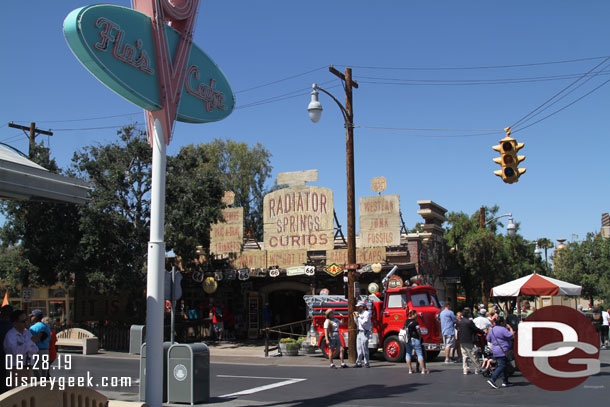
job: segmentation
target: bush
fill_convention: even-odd
[[[300,347],[300,342],[292,338],[288,337],[289,338],[284,338],[280,339],[280,343],[285,345],[286,349],[286,350],[299,349]]]

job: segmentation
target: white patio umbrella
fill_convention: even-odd
[[[560,295],[577,296],[581,295],[582,287],[553,278],[534,273],[532,274],[492,288],[491,293],[491,297],[511,297],[526,296],[530,295],[535,296],[555,296]]]

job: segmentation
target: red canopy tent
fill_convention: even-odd
[[[554,296],[561,295],[577,296],[581,295],[582,287],[546,276],[535,273],[492,288],[491,293],[491,297],[501,297],[536,296]]]

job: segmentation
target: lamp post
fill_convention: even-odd
[[[487,225],[494,221],[504,217],[509,217],[509,223],[507,226],[507,235],[513,237],[516,233],[516,226],[513,221],[512,213],[504,214],[491,219],[485,222],[485,208],[481,206],[480,211],[480,228],[485,229]]]
[[[496,220],[505,217],[509,217],[509,223],[507,226],[507,236],[513,237],[516,233],[516,226],[513,221],[512,213],[510,213],[498,216],[487,221],[485,219],[485,208],[483,205],[480,209],[480,228],[485,229],[487,225]],[[483,278],[480,283],[481,285],[481,292],[484,304],[487,308],[488,303],[486,282]]]
[[[538,241],[536,241],[535,244],[536,247],[535,248],[534,253],[536,257],[536,258],[541,259],[542,250],[539,245]]]
[[[347,230],[348,306],[348,360],[353,363],[356,361],[356,329],[355,322],[352,316],[355,310],[355,299],[354,286],[355,278],[354,274],[356,266],[355,227],[355,206],[354,173],[353,120],[352,95],[352,88],[358,88],[358,84],[352,80],[352,72],[351,68],[345,68],[345,74],[338,71],[331,64],[329,71],[341,79],[344,83],[345,95],[345,107],[330,93],[314,83],[311,95],[311,101],[308,107],[309,116],[312,122],[317,123],[320,119],[322,111],[322,106],[318,99],[318,91],[325,93],[334,100],[339,107],[343,115],[345,123],[346,135],[347,213]]]

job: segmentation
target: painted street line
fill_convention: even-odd
[[[282,381],[268,385],[260,386],[253,388],[225,395],[219,396],[221,398],[227,398],[234,397],[251,394],[275,388],[287,385],[297,383],[308,379],[294,378],[286,378],[270,377],[248,376],[221,375],[219,375],[216,377],[233,378],[262,379],[269,380],[282,380]]]

